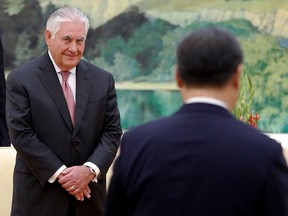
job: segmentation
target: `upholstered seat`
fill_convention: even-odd
[[[16,152],[14,148],[12,147],[0,147],[0,192],[1,190],[0,197],[0,201],[1,205],[0,212],[0,216],[6,216],[10,215],[10,210],[12,198],[12,186],[13,172],[15,161]]]

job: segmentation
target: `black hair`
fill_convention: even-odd
[[[226,30],[215,27],[209,27],[207,28],[201,29],[187,34],[179,43],[177,49],[177,59],[178,71],[181,78],[186,85],[207,85],[220,86],[226,83],[236,71],[237,67],[243,62],[243,54],[240,45],[234,36]]]

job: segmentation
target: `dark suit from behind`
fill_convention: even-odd
[[[121,143],[121,153],[115,164],[113,175],[108,193],[108,202],[106,215],[145,216],[163,215],[167,216],[182,215],[211,216],[287,216],[288,194],[288,172],[286,162],[283,157],[281,145],[247,125],[238,121],[225,109],[215,105],[199,103],[185,105],[172,116],[140,126],[125,133]]]
[[[12,215],[42,216],[49,215],[62,216],[67,214],[68,204],[71,199],[75,200],[76,215],[101,215],[105,204],[106,188],[106,173],[116,154],[121,134],[120,121],[113,78],[111,74],[83,60],[76,67],[76,112],[75,127],[73,127],[60,83],[52,63],[47,53],[41,57],[25,64],[9,73],[7,80],[7,118],[12,142],[17,152],[13,183],[13,192]],[[91,182],[89,186],[91,190],[91,198],[82,202],[78,201],[65,190],[57,181],[52,184],[47,181],[62,165],[71,166],[82,165],[87,161],[91,161],[99,167],[103,179],[96,183]]]
[[[0,147],[3,146],[10,146],[10,144],[8,132],[5,115],[5,109],[6,93],[6,89],[4,63],[4,51],[1,38],[1,29],[0,31]]]

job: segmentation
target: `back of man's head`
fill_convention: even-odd
[[[232,76],[236,72],[237,68],[243,61],[243,56],[241,48],[236,38],[226,30],[214,27],[209,27],[192,32],[186,35],[180,42],[177,49],[177,61],[178,73],[184,84],[188,86],[192,85],[197,86],[209,85],[214,86],[223,86]]]

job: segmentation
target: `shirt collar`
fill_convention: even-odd
[[[49,50],[48,49],[48,54],[52,62],[55,69],[56,73],[61,72],[61,70],[57,65],[54,60]],[[76,71],[76,67],[74,67],[68,71],[74,75],[75,75]]]
[[[190,97],[192,98],[188,98],[185,102],[185,104],[198,103],[204,103],[216,105],[222,107],[226,109],[228,109],[228,106],[222,101],[214,98],[208,97]]]

